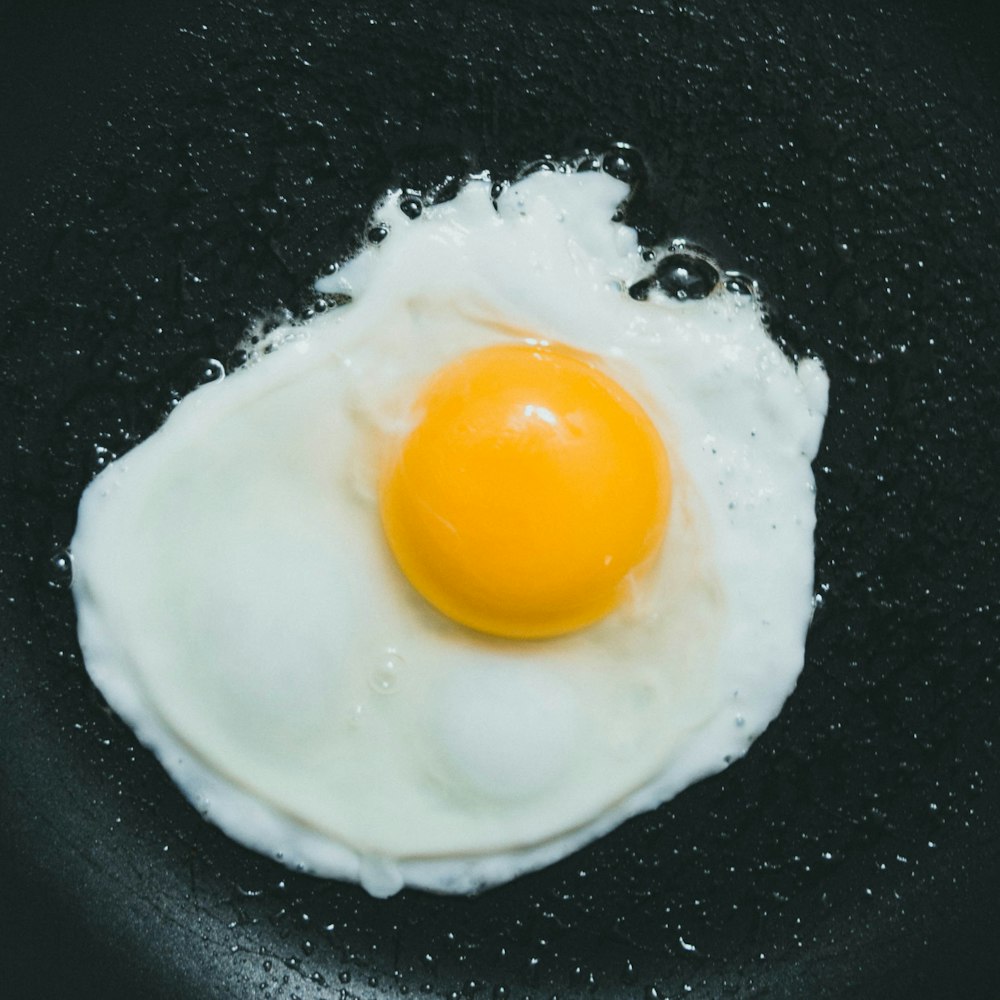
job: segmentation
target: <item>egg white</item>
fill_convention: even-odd
[[[603,173],[536,173],[491,199],[489,178],[472,179],[456,198],[407,219],[392,192],[374,214],[390,235],[317,284],[320,291],[351,296],[351,303],[274,334],[246,367],[187,396],[153,437],[104,470],[84,493],[72,549],[81,646],[92,680],[202,812],[233,838],[319,875],[356,880],[378,896],[408,884],[446,892],[468,892],[549,863],[740,756],[780,709],[801,670],[812,599],[815,457],[826,407],[827,379],[818,361],[790,362],[769,337],[754,298],[720,289],[703,302],[632,301],[626,288],[649,272],[631,229],[610,219],[628,189]],[[657,566],[627,604],[593,627],[553,641],[513,642],[477,635],[430,610],[402,578],[381,537],[375,488],[380,457],[412,419],[410,406],[425,377],[466,351],[526,334],[592,352],[647,407],[671,454],[676,484],[668,532]]]

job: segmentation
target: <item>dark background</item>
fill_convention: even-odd
[[[972,5],[824,3],[472,4],[176,3],[149,7],[103,0],[86,4],[0,4],[0,983],[4,997],[130,998],[573,997],[994,998],[1000,980],[997,698],[998,128],[997,15]],[[684,235],[765,284],[774,332],[789,351],[820,355],[832,376],[831,410],[818,471],[817,611],[801,682],[782,714],[740,763],[553,867],[470,899],[405,892],[389,901],[292,873],[238,847],[199,819],[87,682],[75,643],[72,602],[58,555],[71,537],[78,495],[99,467],[153,430],[214,357],[235,364],[234,344],[255,317],[308,312],[314,275],[358,245],[372,201],[393,183],[422,191],[484,167],[505,178],[540,157],[603,152],[624,141],[639,184],[628,214],[650,243]]]

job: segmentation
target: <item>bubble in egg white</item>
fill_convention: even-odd
[[[780,710],[803,665],[805,635],[813,608],[814,459],[826,411],[827,377],[817,360],[790,361],[769,338],[755,298],[720,286],[704,300],[680,302],[650,286],[643,302],[627,291],[652,273],[631,228],[611,220],[629,189],[608,175],[544,170],[492,195],[488,176],[471,178],[454,199],[417,211],[394,191],[376,209],[370,227],[388,235],[317,282],[317,292],[339,305],[247,341],[247,366],[184,397],[158,433],[101,471],[82,499],[72,548],[80,640],[89,674],[108,700],[208,818],[237,840],[295,868],[359,882],[378,896],[412,885],[444,892],[469,892],[550,863],[737,758]],[[675,488],[667,534],[658,562],[627,602],[589,629],[548,641],[504,641],[470,632],[430,609],[399,573],[382,537],[377,508],[377,473],[387,445],[411,423],[410,405],[427,376],[469,350],[527,335],[590,352],[647,409],[671,456]]]

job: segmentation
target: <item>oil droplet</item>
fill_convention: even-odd
[[[93,465],[98,472],[115,459],[116,455],[108,448],[102,445],[94,443],[94,454]]]

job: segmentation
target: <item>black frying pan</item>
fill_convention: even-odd
[[[6,3],[0,13],[0,225],[4,226],[0,535],[0,992],[4,997],[215,998],[576,997],[993,998],[1000,982],[997,732],[997,230],[997,17],[942,3],[879,12],[859,3],[730,2],[462,4],[177,3],[149,9],[105,0],[71,8]],[[766,284],[775,334],[790,351],[821,355],[832,377],[832,407],[818,464],[817,612],[804,672],[789,705],[743,761],[557,865],[471,899],[408,892],[377,902],[357,888],[296,875],[235,845],[200,819],[87,683],[80,661],[65,571],[57,556],[72,534],[77,496],[102,462],[149,434],[214,357],[235,364],[234,346],[249,321],[270,310],[307,311],[312,276],[357,245],[371,202],[392,183],[419,188],[484,167],[503,177],[544,154],[601,153],[618,140],[636,145],[627,165],[640,185],[628,212],[650,241],[685,235]]]

